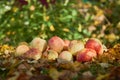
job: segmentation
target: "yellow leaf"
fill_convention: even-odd
[[[109,76],[109,74],[102,75],[100,73],[96,79],[97,80],[103,80]]]
[[[82,26],[83,25],[79,24],[78,31],[81,32],[82,30]]]
[[[118,37],[113,33],[112,33],[108,35],[107,38],[110,42],[112,42]]]
[[[55,29],[53,25],[50,26],[50,31],[55,31]]]
[[[60,73],[56,70],[58,69],[52,68],[50,69],[49,70],[49,76],[54,80],[58,80],[59,74]]]
[[[9,31],[5,34],[10,35],[12,33]]]
[[[63,28],[63,31],[65,32],[69,32],[71,31],[67,28]]]
[[[17,12],[18,10],[18,8],[17,7],[13,7],[13,12]]]
[[[15,19],[13,16],[11,19],[12,22],[16,20]]]
[[[96,20],[94,21],[94,25],[98,25],[100,22]]]
[[[15,31],[13,31],[12,33],[14,36],[15,32]]]
[[[43,23],[41,26],[41,30],[44,31],[45,27],[45,25]]]
[[[45,19],[47,21],[51,18],[48,16],[46,16]]]
[[[30,10],[33,11],[35,10],[35,6],[33,4],[31,7],[30,5]]]

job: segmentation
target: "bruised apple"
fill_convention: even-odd
[[[84,48],[84,49],[78,52],[76,56],[76,60],[79,62],[84,62],[89,61],[93,60],[91,59],[97,56],[97,55],[95,50],[91,49]]]
[[[54,50],[58,52],[59,53],[63,50],[64,46],[64,42],[61,38],[57,36],[55,36],[51,37],[48,41],[48,45],[52,51],[53,50]]]
[[[22,44],[22,45],[17,46],[15,56],[20,56],[27,52],[29,49],[30,48],[26,45]]]
[[[46,40],[42,39],[38,37],[37,37],[33,39],[30,44],[31,46],[32,47],[37,49],[41,52],[42,52],[47,48],[47,44]]]
[[[95,50],[98,56],[99,55],[103,54],[103,48],[102,44],[98,39],[92,38],[88,40],[85,45],[85,48],[89,48]]]
[[[68,51],[72,53],[72,55],[76,55],[77,52],[83,49],[84,49],[84,43],[81,41],[73,40],[72,42],[71,40],[69,47],[68,46]]]
[[[24,55],[24,57],[37,60],[41,58],[42,54],[38,49],[34,48],[30,48]]]
[[[71,53],[68,51],[64,51],[60,53],[59,58],[60,59],[67,60],[68,61],[72,61],[73,58]]]

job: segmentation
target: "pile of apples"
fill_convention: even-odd
[[[38,37],[34,38],[30,43],[31,44],[21,44],[16,47],[16,51],[15,56],[20,56],[32,59],[38,60],[42,58],[44,58],[50,60],[67,61],[74,61],[83,62],[90,61],[94,58],[96,58],[101,55],[102,55],[104,50],[103,47],[102,43],[97,39],[93,38],[88,39],[86,42],[85,42],[78,40],[64,40],[57,36],[55,36],[51,37],[48,41],[48,42],[45,40]]]

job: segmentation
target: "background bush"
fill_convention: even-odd
[[[120,8],[120,0],[97,0],[99,1],[91,0],[4,0],[0,1],[0,38],[1,44],[6,43],[10,44],[15,45],[22,41],[30,42],[34,37],[38,36],[42,38],[47,40],[51,37],[55,35],[59,36],[64,39],[70,39],[68,40],[79,39],[83,39],[91,37],[95,37],[100,39],[104,42],[103,43],[109,46],[109,43],[114,44],[120,42],[120,15],[119,16],[120,11],[119,6]]]

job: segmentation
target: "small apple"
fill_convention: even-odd
[[[71,53],[68,51],[64,51],[60,53],[59,58],[60,59],[62,59],[68,61],[72,61],[73,57]]]
[[[42,54],[38,49],[34,48],[30,48],[30,50],[29,50],[25,53],[23,57],[24,57],[37,60],[41,58]]]
[[[90,61],[93,60],[91,59],[97,56],[96,51],[91,49],[84,48],[84,49],[78,52],[76,56],[76,60],[79,62],[83,62]]]
[[[48,55],[48,60],[56,60],[58,57],[58,53],[56,51],[52,50],[48,50],[48,52],[47,50],[48,54],[47,57]]]
[[[89,48],[95,50],[97,54],[98,55],[102,55],[103,53],[103,46],[101,42],[100,41],[100,40],[93,38],[92,38],[88,40],[85,45],[85,48]]]
[[[32,47],[37,49],[42,52],[47,48],[47,44],[46,40],[42,39],[38,37],[37,37],[33,39],[30,44],[31,46]]]
[[[54,36],[52,37],[48,40],[48,44],[50,48],[51,49],[57,51],[59,54],[63,49],[64,45],[64,41],[59,37],[58,36]]]
[[[64,50],[68,50],[68,49],[70,42],[69,40],[64,40]]]
[[[29,49],[30,48],[26,45],[22,44],[18,46],[17,45],[15,56],[20,56],[27,52]]]
[[[73,40],[72,42],[71,40],[69,47],[68,46],[68,51],[72,53],[72,55],[76,55],[77,52],[83,49],[84,49],[84,43],[81,41]]]

